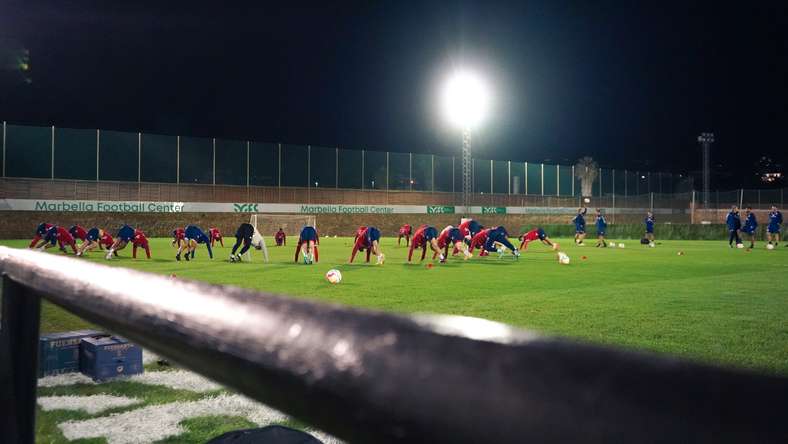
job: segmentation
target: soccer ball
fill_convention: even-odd
[[[766,248],[769,250],[773,250],[774,249],[774,245],[772,244],[767,244]]]
[[[616,244],[614,242],[610,242],[609,245],[609,247],[614,248],[616,247]]]
[[[570,263],[570,260],[569,256],[562,252],[559,252],[558,255],[558,260],[560,264],[566,265]]]
[[[652,242],[650,244],[649,242],[649,247],[651,248],[655,248],[655,244],[656,243]]]
[[[342,278],[342,275],[340,271],[335,269],[332,269],[327,272],[325,276],[328,281],[333,284],[337,284],[341,282]]]
[[[743,247],[744,249],[744,245],[742,243],[738,243],[736,246],[736,248],[742,249]]]
[[[618,246],[620,248],[625,248],[625,245],[623,243],[619,243]]]

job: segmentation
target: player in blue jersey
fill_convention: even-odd
[[[644,221],[645,225],[645,237],[649,242],[650,247],[655,245],[654,229],[655,219],[653,213],[649,210]]]
[[[598,247],[608,247],[605,239],[606,233],[607,224],[606,220],[603,215],[601,209],[597,209],[596,214],[596,219],[595,223],[597,232],[597,238],[598,240],[595,246]]]
[[[181,260],[181,253],[185,251],[184,259],[188,261],[190,260],[190,253],[192,260],[194,257],[194,252],[199,244],[205,244],[207,250],[211,259],[213,258],[210,237],[203,232],[200,228],[195,225],[188,225],[184,231],[184,243],[180,246],[176,255],[176,260]]]
[[[315,227],[309,226],[304,226],[300,232],[298,244],[297,243],[295,254],[294,261],[298,263],[298,254],[301,252],[304,264],[311,264],[319,261],[318,244],[319,246],[319,235]]]
[[[576,215],[572,221],[575,225],[575,243],[580,246],[584,246],[583,242],[586,236],[585,229],[586,222],[585,221],[585,216],[587,212],[587,208],[579,208]]]
[[[508,240],[508,231],[502,226],[492,228],[489,232],[484,246],[484,250],[489,252],[498,251],[500,259],[504,256],[505,252],[502,247],[508,248],[512,253],[515,259],[519,258],[520,254],[519,250]]]
[[[769,215],[769,223],[767,227],[767,236],[769,245],[778,246],[780,239],[780,235],[781,225],[783,222],[783,218],[782,213],[778,210],[776,206],[772,206]]]
[[[105,259],[110,260],[116,251],[121,250],[126,247],[128,243],[132,241],[135,235],[135,229],[128,225],[123,225],[119,230],[113,244],[107,251]]]
[[[736,245],[741,244],[741,239],[739,234],[741,227],[741,219],[739,213],[738,207],[734,204],[731,209],[726,218],[726,225],[729,232],[729,247],[732,248],[734,247],[733,243],[735,239]]]
[[[751,207],[747,207],[745,211],[745,220],[741,232],[749,239],[751,243],[749,248],[754,248],[754,243],[756,231],[758,225],[757,220],[755,215],[752,211]]]

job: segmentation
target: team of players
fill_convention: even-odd
[[[552,242],[542,228],[535,228],[517,237],[521,242],[519,249],[510,242],[507,230],[501,226],[485,228],[473,219],[463,219],[457,227],[450,225],[439,232],[434,226],[421,225],[414,232],[411,225],[405,223],[398,231],[398,246],[405,238],[405,245],[409,247],[408,262],[412,262],[414,250],[421,249],[421,260],[425,259],[428,246],[440,263],[446,262],[451,247],[453,257],[461,253],[466,260],[472,256],[475,249],[481,249],[479,256],[486,256],[495,251],[502,258],[509,250],[515,259],[520,257],[520,250],[525,250],[529,243],[537,240],[554,249],[558,249],[558,244]],[[76,256],[82,256],[93,250],[106,248],[106,259],[110,259],[131,242],[133,249],[132,256],[136,258],[138,248],[144,248],[147,258],[151,258],[148,238],[142,230],[123,224],[114,238],[106,231],[96,227],[86,230],[78,224],[67,228],[42,222],[37,228],[29,247],[42,250],[57,247],[66,254],[69,247]],[[224,247],[222,234],[216,227],[211,227],[206,235],[197,225],[189,225],[172,231],[172,245],[177,248],[176,260],[193,260],[198,244],[205,244],[210,258],[214,258],[212,248],[217,242]],[[751,208],[746,208],[743,224],[737,206],[733,206],[726,219],[726,224],[729,231],[729,246],[741,244],[741,233],[750,241],[750,248],[754,247],[757,219]],[[357,229],[349,262],[353,262],[358,252],[366,251],[366,263],[374,253],[378,265],[386,261],[380,245],[381,234],[378,228],[371,226],[362,226]],[[242,223],[235,233],[236,240],[230,255],[230,262],[237,262],[252,247],[258,250],[266,248],[263,239],[251,224]],[[315,227],[306,226],[301,229],[294,258],[297,263],[300,254],[305,265],[319,261],[319,235]],[[775,246],[781,241],[780,234],[783,217],[781,212],[773,205],[768,216],[767,236],[768,244]],[[573,220],[575,227],[575,244],[584,245],[587,208],[579,208]],[[606,247],[607,222],[601,210],[597,208],[596,215],[597,247]],[[644,220],[646,242],[654,246],[654,215],[649,211]],[[274,236],[277,246],[286,245],[286,237],[281,227]]]

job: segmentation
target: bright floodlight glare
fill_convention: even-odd
[[[449,79],[444,88],[442,100],[444,114],[450,123],[463,129],[471,129],[477,127],[482,121],[487,113],[489,105],[489,92],[483,81],[473,73],[466,71],[456,71]]]

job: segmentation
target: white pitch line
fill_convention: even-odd
[[[118,407],[124,407],[142,402],[142,400],[120,396],[104,395],[79,396],[57,396],[39,397],[37,401],[43,411],[62,410],[80,410],[91,414],[95,414],[110,409]]]

